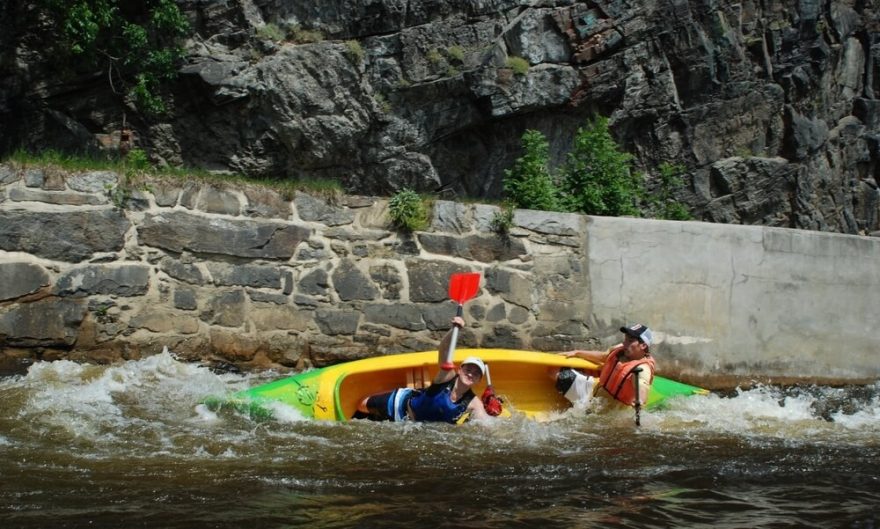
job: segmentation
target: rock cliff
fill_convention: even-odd
[[[874,234],[880,229],[877,180],[880,145],[880,16],[873,1],[648,1],[402,0],[179,0],[195,32],[187,44],[188,58],[170,91],[171,113],[154,119],[140,116],[111,93],[104,76],[94,71],[60,79],[48,67],[47,39],[29,2],[11,0],[0,25],[0,148],[117,148],[122,127],[133,128],[133,142],[162,163],[283,178],[326,178],[340,180],[348,190],[381,195],[407,186],[449,197],[500,198],[503,172],[519,154],[519,139],[526,129],[539,129],[548,137],[556,161],[566,153],[576,130],[594,113],[610,116],[612,131],[623,149],[633,153],[650,189],[657,186],[659,163],[677,163],[687,167],[686,184],[678,196],[700,220]],[[289,37],[273,40],[266,28],[282,28]],[[527,70],[512,68],[510,58],[525,59]]]

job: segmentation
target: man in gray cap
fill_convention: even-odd
[[[642,323],[620,328],[624,336],[622,342],[606,351],[576,350],[559,353],[564,356],[582,358],[597,365],[598,369],[584,374],[569,368],[556,369],[550,374],[555,378],[557,390],[574,404],[583,405],[594,395],[602,395],[628,406],[646,402],[655,371],[655,362],[650,353],[650,347],[653,341],[652,331]],[[636,375],[638,379],[639,396],[637,401],[633,379]]]

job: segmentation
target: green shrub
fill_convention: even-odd
[[[286,37],[285,33],[277,24],[269,23],[258,28],[256,32],[257,37],[277,43],[283,41]]]
[[[505,66],[511,69],[515,74],[520,76],[524,75],[528,72],[530,65],[527,60],[517,56],[508,56],[505,62]]]
[[[514,205],[509,202],[505,202],[501,207],[499,211],[495,213],[491,221],[491,229],[499,235],[508,235],[513,224],[514,218]]]
[[[527,130],[522,137],[523,155],[515,161],[513,168],[504,171],[503,185],[506,198],[515,208],[555,211],[560,210],[559,191],[554,182],[549,169],[549,144],[541,132],[534,130]]]
[[[641,178],[631,170],[632,155],[619,150],[610,134],[607,118],[597,117],[585,127],[578,129],[573,146],[562,169],[560,185],[563,193],[564,206],[567,210],[586,214],[614,216],[629,215],[638,215],[637,203],[643,194]]]
[[[437,49],[432,49],[426,54],[426,58],[428,62],[435,66],[441,64],[445,62],[445,60],[441,53]]]
[[[348,56],[355,63],[359,64],[363,61],[366,55],[364,49],[358,41],[354,40],[349,40],[345,42]]]
[[[650,197],[648,201],[650,206],[652,206],[659,218],[669,220],[690,220],[693,218],[687,207],[673,198],[674,192],[683,186],[683,180],[681,176],[685,173],[685,167],[681,165],[664,162],[659,165],[660,175],[660,184],[656,193]]]
[[[149,170],[152,167],[148,157],[145,151],[141,149],[133,149],[125,156],[125,164],[128,169],[139,171]]]
[[[428,210],[422,199],[414,190],[404,188],[393,195],[389,201],[389,213],[393,225],[402,231],[409,232],[424,230],[428,225]]]
[[[464,49],[460,46],[455,45],[447,48],[447,54],[449,58],[460,63],[464,62],[465,53]]]
[[[321,42],[325,40],[324,34],[319,30],[314,30],[304,29],[298,25],[293,25],[288,28],[287,35],[290,40],[295,43],[300,43],[300,44]]]

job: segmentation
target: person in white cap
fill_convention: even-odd
[[[628,327],[621,327],[620,331],[624,334],[623,342],[614,346],[607,351],[575,350],[559,353],[567,357],[578,357],[599,365],[598,370],[584,374],[570,368],[554,369],[550,374],[556,379],[556,389],[575,405],[584,405],[592,396],[601,395],[628,406],[645,403],[653,380],[656,364],[650,352],[650,347],[653,341],[653,332],[644,324],[634,324]],[[638,376],[638,402],[636,400],[634,376]]]
[[[486,372],[485,363],[478,357],[468,357],[463,360],[458,369],[444,369],[444,358],[450,344],[452,333],[451,329],[440,342],[438,353],[438,363],[440,369],[429,387],[423,390],[417,390],[410,388],[399,388],[388,392],[370,396],[361,401],[354,418],[397,421],[407,420],[445,422],[456,424],[466,419],[484,419],[493,417],[487,413],[482,400],[473,393],[472,387],[480,381]],[[452,321],[453,326],[460,328],[464,326],[464,320],[457,316]]]

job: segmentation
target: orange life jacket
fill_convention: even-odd
[[[606,357],[606,360],[602,367],[599,378],[599,383],[596,388],[603,388],[615,399],[629,406],[633,406],[635,402],[635,390],[632,378],[634,369],[641,365],[647,365],[650,370],[650,382],[654,382],[655,362],[651,356],[636,360],[621,362],[619,354],[624,350],[622,345],[612,349]]]

